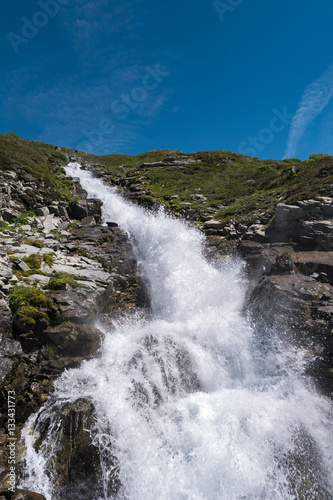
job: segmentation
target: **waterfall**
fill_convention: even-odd
[[[299,352],[276,338],[273,332],[259,332],[253,329],[243,310],[246,284],[242,276],[242,261],[230,260],[214,265],[204,258],[204,237],[197,229],[160,211],[154,214],[123,199],[114,188],[108,187],[74,162],[66,168],[69,174],[80,178],[81,184],[91,197],[97,197],[103,201],[103,220],[116,222],[132,236],[137,257],[142,264],[151,296],[151,314],[145,319],[132,317],[118,322],[112,332],[106,331],[101,356],[83,363],[80,368],[67,371],[57,380],[54,397],[57,406],[83,398],[91,400],[97,413],[93,438],[104,458],[101,477],[104,492],[97,497],[91,494],[85,498],[114,498],[125,500],[182,500],[327,499],[333,490],[332,410],[330,402],[316,392],[302,370],[302,359]],[[58,500],[56,482],[47,471],[47,459],[56,444],[51,438],[37,451],[34,444],[37,437],[29,429],[47,418],[52,420],[52,429],[57,428],[54,403],[49,403],[31,418],[24,431],[27,445],[27,478],[23,485],[44,493],[49,500]],[[119,482],[118,492],[111,494],[110,484],[115,473]],[[111,467],[110,456],[117,458]]]

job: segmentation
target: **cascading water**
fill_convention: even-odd
[[[57,407],[84,397],[92,401],[98,415],[93,437],[103,456],[116,456],[117,476],[120,485],[114,497],[125,500],[305,499],[330,498],[333,490],[333,445],[330,402],[316,393],[302,373],[302,362],[297,353],[269,335],[263,350],[263,338],[252,329],[242,310],[245,288],[241,276],[241,263],[230,262],[218,268],[205,261],[202,250],[204,240],[200,232],[186,224],[160,213],[152,214],[126,201],[112,188],[108,187],[74,163],[67,167],[68,174],[79,177],[83,188],[103,201],[103,220],[114,220],[134,237],[137,255],[143,265],[150,289],[152,312],[148,319],[129,319],[116,325],[115,330],[106,334],[101,356],[85,363],[78,369],[66,371],[56,384],[55,395]],[[49,500],[61,500],[47,470],[47,456],[53,453],[51,439],[36,451],[34,444],[37,437],[28,430],[37,419],[33,416],[26,428],[28,478],[23,485],[44,493]],[[111,498],[110,482],[114,471],[105,459],[103,467],[104,498]],[[37,420],[55,411],[53,403],[40,410]],[[85,498],[96,498],[91,493]]]

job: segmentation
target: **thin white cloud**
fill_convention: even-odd
[[[290,158],[295,156],[298,144],[310,123],[324,110],[331,100],[333,96],[333,63],[317,80],[308,86],[305,90],[295,115],[292,120],[286,149],[284,157],[286,158]]]

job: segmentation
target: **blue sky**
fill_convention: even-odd
[[[314,152],[333,153],[332,131],[333,123],[333,3],[326,0],[172,0],[161,2],[146,0],[13,0],[4,6],[1,18],[1,78],[0,133],[12,130],[23,137],[100,154],[117,153],[136,154],[159,148],[179,149],[185,152],[204,150],[228,150],[262,158],[282,159],[285,155],[304,159]]]

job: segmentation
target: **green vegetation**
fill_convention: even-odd
[[[9,304],[14,316],[16,327],[20,333],[27,332],[34,329],[37,320],[45,319],[45,320],[49,321],[48,313],[39,309],[48,309],[50,305],[50,299],[46,294],[36,287],[15,286],[12,291],[9,298]]]
[[[53,254],[46,254],[45,256],[44,254],[43,261],[50,267],[52,267],[54,259],[54,258]]]
[[[0,228],[0,232],[7,231],[15,232],[15,228],[10,225],[6,223],[2,223],[4,224],[1,224]]]
[[[44,292],[39,289],[35,287],[27,287],[19,285],[13,288],[9,298],[9,304],[11,309],[14,314],[21,308],[26,306],[30,306],[43,308],[47,308],[50,304],[50,299]]]
[[[11,130],[7,130],[9,131],[4,135],[18,139],[20,138],[19,135],[18,135],[12,131]]]
[[[36,240],[26,239],[25,242],[26,244],[37,247],[38,248],[42,248],[44,247],[44,243],[42,241],[38,240]]]
[[[29,269],[39,270],[41,266],[41,264],[43,257],[39,254],[32,254],[32,255],[24,257],[24,262],[31,268]]]
[[[321,153],[314,153],[316,154],[311,154],[309,158],[309,160],[314,160],[321,159],[327,157],[331,156],[330,155]]]
[[[135,156],[118,154],[99,156],[86,153],[79,153],[83,160],[95,164],[94,170],[109,183],[127,187],[131,184],[136,184],[143,191],[147,204],[158,202],[165,204],[175,215],[184,216],[184,211],[191,209],[191,219],[202,223],[210,215],[226,223],[230,221],[247,223],[253,221],[259,212],[273,213],[277,204],[281,202],[293,203],[301,199],[309,199],[315,196],[332,196],[333,172],[333,157],[322,153],[310,155],[309,160],[302,161],[296,158],[287,158],[281,161],[261,160],[226,151],[205,151],[185,154],[177,150],[154,150]],[[0,169],[15,169],[18,164],[23,171],[23,180],[34,180],[39,185],[42,180],[50,200],[71,200],[73,195],[73,182],[64,176],[63,165],[67,154],[72,154],[72,150],[64,148],[59,152],[54,146],[21,139],[7,134],[0,137]],[[195,201],[188,196],[198,194],[206,197],[206,201]],[[68,227],[75,230],[74,223]]]
[[[51,155],[53,157],[57,159],[60,159],[62,163],[67,163],[68,159],[66,154],[56,150],[57,151],[52,152]]]
[[[215,217],[227,223],[231,219],[235,222],[250,222],[259,211],[273,212],[279,202],[291,203],[321,195],[332,195],[333,171],[333,157],[326,155],[312,155],[312,160],[304,161],[294,158],[281,161],[261,160],[225,151],[208,151],[185,154],[178,151],[172,153],[162,150],[149,152],[142,155],[135,156],[112,155],[90,159],[101,166],[97,169],[109,182],[123,185],[138,184],[150,199],[162,202],[175,214],[183,214],[184,207],[183,203],[191,203],[192,219],[200,221],[205,209],[211,209]],[[207,198],[207,202],[196,202],[188,197],[193,194],[199,194]],[[144,164],[152,162],[162,162],[154,165]],[[175,194],[179,198],[170,198]]]
[[[67,273],[57,272],[59,273],[54,273],[51,277],[48,283],[44,288],[46,289],[55,290],[62,290],[66,289],[66,284],[67,284],[73,288],[79,287],[81,285],[74,280],[73,276]]]
[[[24,225],[29,224],[29,222],[28,218],[34,217],[36,216],[34,212],[33,211],[29,211],[21,214],[16,218],[15,225]]]
[[[29,224],[29,222],[28,218],[30,217],[34,217],[35,215],[33,211],[29,211],[27,212],[19,215],[12,224],[5,223],[1,223],[0,226],[0,232],[7,230],[14,232],[20,226]]]
[[[73,182],[65,177],[63,166],[67,161],[66,154],[56,150],[54,146],[23,139],[14,134],[8,134],[0,135],[0,170],[11,170],[15,171],[23,182],[35,181],[37,185],[37,190],[42,186],[46,194],[46,202],[65,200],[70,200],[72,193]],[[20,167],[18,171],[17,166]]]

